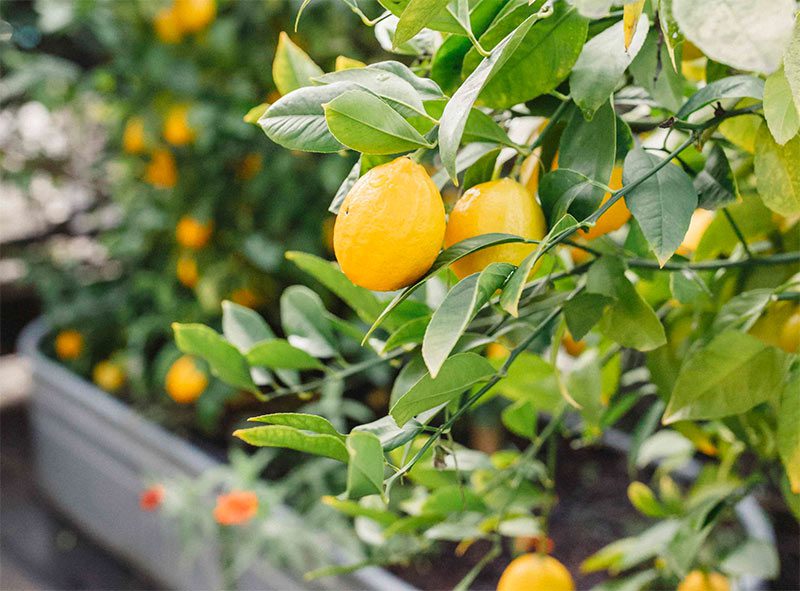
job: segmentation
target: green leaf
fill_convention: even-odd
[[[345,500],[331,496],[326,496],[321,499],[323,503],[350,517],[365,517],[372,520],[385,527],[389,526],[398,521],[398,517],[390,511],[376,508],[350,500]]]
[[[791,36],[795,7],[794,0],[704,0],[700,2],[693,0],[672,0],[672,13],[684,35],[711,59],[740,70],[770,73],[777,68]]]
[[[503,425],[513,434],[533,440],[536,436],[536,432],[538,415],[536,408],[530,400],[518,400],[502,411],[501,418]]]
[[[253,310],[227,300],[222,302],[223,315],[222,320],[223,333],[226,339],[244,353],[250,350],[256,342],[276,337],[261,315]]]
[[[751,576],[769,580],[777,577],[780,569],[779,558],[775,546],[772,542],[765,540],[750,538],[736,548],[726,556],[720,565],[720,570],[733,577]]]
[[[734,328],[746,332],[751,328],[764,311],[767,305],[772,301],[773,291],[769,289],[756,289],[739,293],[723,304],[710,328],[711,335],[715,335]]]
[[[345,436],[338,432],[328,420],[323,417],[316,415],[301,413],[272,413],[249,418],[248,421],[265,423],[275,425],[281,425],[315,433],[333,435],[343,440]]]
[[[492,263],[479,273],[474,274],[460,281],[452,288],[433,315],[425,333],[422,348],[422,354],[431,376],[435,378],[443,364],[470,323],[481,309],[486,305],[497,290],[501,288],[515,267],[507,263]]]
[[[671,65],[674,60],[670,53],[670,45],[663,41],[661,30],[652,27],[649,32],[642,48],[629,67],[629,71],[633,75],[635,84],[642,87],[654,98],[656,102],[670,111],[675,112],[679,109],[683,101],[684,80],[680,71],[675,69]]]
[[[431,317],[426,315],[422,317],[411,320],[402,325],[395,331],[390,336],[385,343],[383,349],[384,352],[392,350],[399,347],[411,344],[418,344],[422,342]]]
[[[386,416],[372,422],[355,427],[352,431],[366,431],[371,433],[378,437],[384,450],[388,452],[407,443],[415,438],[423,430],[423,424],[427,419],[432,417],[441,408],[436,408],[421,415],[423,422],[413,419],[405,424],[402,428],[397,426],[397,424],[391,416]]]
[[[570,74],[570,90],[572,98],[580,108],[587,119],[591,119],[598,108],[608,101],[628,66],[644,44],[650,24],[648,18],[646,14],[640,17],[630,46],[625,50],[623,22],[619,22],[590,39],[584,46]]]
[[[555,2],[553,8],[552,15],[531,27],[525,26],[531,16],[521,21],[530,12],[528,7],[519,8],[519,12],[510,14],[508,18],[496,21],[479,40],[483,47],[492,50],[492,54],[514,28],[513,36],[522,33],[523,37],[505,61],[494,70],[479,97],[479,104],[497,109],[504,109],[552,91],[566,79],[575,64],[587,35],[588,21],[566,2]],[[474,49],[469,52],[464,61],[463,73],[469,73],[476,69],[480,57]],[[541,10],[543,2],[535,2],[534,8]]]
[[[565,215],[553,226],[534,252],[528,255],[513,272],[507,281],[500,298],[500,306],[514,317],[518,316],[519,301],[529,276],[535,265],[553,244],[553,240],[558,236],[567,232],[578,225],[577,221],[570,215]]]
[[[490,142],[505,146],[514,147],[518,146],[508,136],[505,130],[497,124],[491,116],[476,108],[472,108],[469,114],[462,138],[464,142]],[[432,101],[425,101],[425,108],[429,115],[437,119],[441,118],[447,103],[447,99],[440,99]]]
[[[800,113],[800,14],[795,19],[794,27],[791,40],[785,52],[783,59],[784,69],[787,81],[791,89],[794,103],[798,113]]]
[[[688,229],[692,214],[697,206],[698,197],[691,180],[685,172],[671,162],[635,188],[626,192],[625,199],[627,206],[640,226],[644,235],[662,266],[666,262],[680,245]],[[623,172],[623,184],[627,185],[645,175],[662,161],[660,157],[641,148],[636,148],[629,153],[625,160]]]
[[[290,426],[280,425],[271,425],[235,430],[233,435],[252,445],[260,447],[272,447],[285,448],[330,458],[346,463],[348,462],[349,456],[345,445],[339,437],[330,434],[310,433]]]
[[[590,350],[576,359],[567,376],[565,385],[570,399],[580,405],[580,412],[586,428],[590,429],[590,433],[599,431],[600,420],[605,409],[601,399],[602,392],[601,369],[600,361],[595,350]]]
[[[427,498],[420,509],[422,514],[437,514],[445,516],[450,516],[455,513],[472,512],[485,512],[487,508],[485,503],[477,493],[470,489],[459,485],[449,485],[438,489],[432,492]]]
[[[353,431],[347,437],[346,446],[349,457],[347,476],[347,482],[346,497],[351,500],[374,494],[380,494],[382,490],[385,464],[381,443],[377,436],[367,431]]]
[[[735,177],[724,151],[717,143],[712,143],[709,149],[704,167],[694,180],[693,185],[698,195],[698,206],[707,209],[716,209],[730,204],[736,201],[739,195]]]
[[[778,453],[784,466],[791,489],[796,493],[800,493],[800,430],[798,426],[800,422],[800,374],[796,374],[784,387],[778,415],[777,443]]]
[[[474,353],[467,352],[457,354],[446,360],[439,371],[438,376],[434,378],[427,374],[414,384],[411,389],[398,399],[390,409],[390,413],[400,427],[416,415],[452,400],[476,383],[488,380],[495,374],[495,370],[485,358]]]
[[[676,72],[680,71],[681,60],[676,57],[675,49],[684,43],[684,37],[677,22],[675,21],[672,9],[673,0],[659,0],[658,5],[658,19],[661,31],[661,36],[665,45],[673,68]]]
[[[707,85],[692,95],[676,114],[679,119],[684,119],[689,115],[710,104],[723,99],[750,98],[762,100],[764,90],[764,81],[757,77],[746,75],[736,75],[717,80]]]
[[[288,149],[313,152],[328,153],[341,151],[343,147],[330,132],[325,117],[325,112],[322,105],[334,99],[343,93],[359,87],[351,83],[337,83],[323,86],[301,88],[283,97],[273,104],[259,120],[259,123],[266,134],[272,141]]]
[[[307,287],[296,285],[286,289],[282,295],[280,302],[282,326],[288,340],[292,345],[305,351],[315,357],[330,357],[336,355],[336,340],[327,316],[327,312],[319,296]]]
[[[295,44],[291,40],[285,32],[281,31],[272,68],[274,83],[280,93],[285,95],[301,87],[311,86],[311,79],[324,73],[306,53]]]
[[[403,302],[421,286],[441,269],[470,254],[489,247],[497,245],[525,241],[521,237],[509,234],[497,233],[488,233],[463,240],[442,251],[437,258],[427,273],[414,284],[404,289],[393,298],[386,306],[372,325],[364,338],[364,342],[385,319]]]
[[[252,124],[257,125],[259,120],[264,114],[271,104],[267,103],[262,103],[251,108],[243,118],[244,122]]]
[[[441,11],[434,15],[425,26],[433,30],[444,32],[462,34],[462,29],[455,18],[446,11]],[[401,17],[407,7],[411,2],[411,0],[378,0],[379,4],[391,12],[394,16]],[[402,45],[398,43],[394,45]]]
[[[549,223],[553,224],[567,214],[573,202],[580,199],[585,200],[586,196],[593,197],[598,191],[592,180],[585,175],[570,169],[560,167],[545,174],[541,179],[539,185],[539,198]],[[581,209],[585,208],[585,204]]]
[[[260,367],[301,370],[316,369],[322,370],[326,367],[315,358],[304,351],[293,346],[283,339],[270,339],[257,343],[245,356],[251,365]]]
[[[560,140],[558,164],[559,168],[572,170],[602,184],[607,184],[611,176],[616,154],[616,118],[611,101],[607,101],[598,108],[591,121],[587,121],[576,108]],[[567,210],[577,219],[583,219],[596,210],[606,192],[603,188],[584,183],[581,190],[572,193]]]
[[[350,90],[324,105],[325,118],[332,135],[343,144],[357,151],[368,154],[393,154],[412,150],[422,147],[434,147],[418,131],[395,110],[375,95],[363,90]]]
[[[223,381],[233,386],[241,388],[260,396],[260,392],[251,378],[249,367],[245,358],[237,348],[212,329],[201,324],[185,324],[173,323],[176,343],[179,349],[185,353],[198,356],[208,363],[212,373]]]
[[[658,518],[665,517],[667,513],[650,488],[642,482],[634,481],[628,486],[627,493],[629,499],[632,505],[641,513],[646,516]]]
[[[408,41],[418,33],[435,17],[444,10],[449,0],[409,0],[401,15],[395,31],[394,45],[398,46]]]
[[[663,326],[654,311],[642,298],[624,274],[625,268],[620,260],[612,257],[603,257],[592,265],[587,275],[587,292],[602,295],[613,300],[604,313],[599,328],[603,334],[623,346],[645,351],[654,350],[667,342]]]
[[[437,99],[443,96],[442,90],[434,80],[416,75],[410,68],[401,62],[389,60],[368,65],[367,70],[374,69],[392,74],[401,78],[410,84],[424,101]]]
[[[764,88],[764,113],[769,129],[778,145],[784,145],[797,134],[800,129],[800,116],[794,102],[791,88],[782,66],[767,78]]]
[[[299,268],[309,274],[346,303],[364,322],[370,323],[374,321],[381,312],[383,305],[371,291],[355,285],[332,263],[314,255],[297,251],[288,251],[285,256]]]
[[[742,413],[763,402],[776,401],[787,367],[787,355],[774,347],[769,347],[756,338],[744,333],[731,330],[719,334],[706,346],[693,354],[684,364],[679,374],[663,420],[665,425],[681,420],[715,419]]]
[[[580,340],[599,322],[603,315],[607,306],[613,302],[613,298],[600,294],[583,292],[568,300],[564,306],[564,314],[568,329],[575,340]]]
[[[438,135],[440,155],[444,166],[455,183],[456,181],[456,158],[471,110],[481,92],[487,84],[512,57],[520,46],[526,35],[541,17],[536,13],[527,18],[515,31],[511,33],[495,46],[490,55],[469,76],[449,101],[441,116]]]
[[[790,216],[800,213],[800,168],[797,164],[800,160],[800,136],[796,136],[782,146],[776,143],[768,129],[766,124],[762,124],[757,133],[755,159],[754,163],[758,193],[766,206],[772,210],[784,216]]]

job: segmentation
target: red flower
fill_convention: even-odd
[[[216,506],[213,512],[214,519],[221,525],[241,525],[251,520],[256,514],[258,510],[258,499],[256,493],[249,491],[232,491],[232,492],[218,496]]]
[[[144,511],[154,511],[161,505],[164,495],[164,489],[162,485],[158,484],[142,491],[140,498],[140,508]]]

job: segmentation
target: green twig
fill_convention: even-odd
[[[723,208],[722,211],[735,234],[742,245],[748,258],[753,258],[753,253],[752,253],[742,232],[738,225],[727,208]]]

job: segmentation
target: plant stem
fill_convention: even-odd
[[[772,255],[734,260],[728,259],[722,260],[681,263],[683,262],[668,262],[661,266],[655,261],[644,259],[630,259],[626,260],[628,267],[670,271],[689,269],[694,270],[716,270],[720,269],[766,265],[779,265],[800,262],[800,251],[796,252],[780,253]]]
[[[730,225],[735,234],[742,245],[748,258],[753,258],[753,253],[752,253],[742,232],[738,225],[727,208],[723,208],[722,211]]]

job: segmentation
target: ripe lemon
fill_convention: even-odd
[[[793,353],[800,352],[800,307],[798,307],[788,319],[784,323],[780,333],[779,343],[781,348],[788,352]]]
[[[587,231],[582,230],[578,232],[579,236],[587,240],[591,240],[614,231],[622,227],[630,218],[631,214],[626,205],[623,197],[614,203],[609,210],[604,213],[597,221],[594,226]],[[612,171],[608,186],[615,191],[622,187],[622,167],[616,165]],[[612,193],[606,193],[601,203],[601,206],[609,200]]]
[[[178,258],[176,269],[176,275],[180,283],[189,288],[194,288],[198,282],[199,274],[196,260],[192,257],[187,255],[183,255]]]
[[[237,177],[242,180],[249,180],[256,176],[262,169],[263,165],[263,158],[261,154],[257,153],[251,153],[246,155],[237,168],[236,173]]]
[[[546,223],[541,207],[523,185],[507,178],[473,186],[462,195],[451,212],[445,235],[445,246],[448,247],[467,238],[493,232],[509,233],[535,240],[541,240],[546,235]],[[481,250],[455,262],[450,266],[459,279],[480,271],[492,262],[505,262],[517,265],[537,247],[533,244],[504,244]]]
[[[681,244],[677,250],[677,253],[683,256],[690,256],[697,248],[705,232],[713,220],[714,216],[714,212],[698,207],[692,215],[689,227]]]
[[[262,300],[252,289],[245,287],[233,290],[230,295],[230,300],[237,304],[251,309],[256,308],[262,303]]]
[[[405,157],[400,157],[388,163],[373,168],[357,181],[343,201],[334,226],[334,251],[342,271],[355,284],[372,290],[389,291],[408,286],[418,279],[431,267],[440,249],[445,231],[445,212],[440,193],[430,177],[422,166]]]
[[[55,351],[58,358],[62,360],[73,360],[78,358],[83,350],[84,339],[81,333],[72,329],[64,330],[58,333],[55,339]]]
[[[207,26],[215,19],[217,7],[215,0],[175,0],[174,9],[177,19],[184,31],[189,32],[196,32],[202,30]]]
[[[678,586],[677,591],[730,591],[730,585],[728,579],[722,574],[715,572],[706,573],[699,570],[694,570],[689,573]]]
[[[123,149],[126,153],[133,154],[142,153],[145,149],[145,133],[144,122],[141,117],[133,117],[127,122],[123,132]]]
[[[178,105],[170,108],[165,119],[163,131],[163,137],[169,143],[176,146],[186,145],[194,141],[195,137],[195,133],[188,123],[188,115],[189,107],[185,105]]]
[[[586,343],[582,340],[576,341],[568,331],[566,331],[562,340],[562,344],[567,353],[573,357],[577,357],[581,355],[586,348]]]
[[[157,36],[163,43],[170,44],[174,44],[178,43],[182,40],[184,31],[174,7],[170,6],[162,9],[156,14],[153,24]]]
[[[756,322],[748,333],[769,345],[778,347],[790,353],[796,353],[800,347],[800,308],[787,301],[781,301],[768,306],[765,312]]]
[[[573,579],[565,566],[553,557],[541,554],[525,554],[513,560],[505,569],[498,583],[497,591],[574,591],[575,587]]]
[[[165,387],[168,395],[176,402],[180,404],[188,404],[194,402],[204,392],[208,385],[208,379],[206,375],[197,365],[194,359],[191,356],[185,355],[175,361],[167,372],[165,382]]]
[[[121,388],[125,381],[125,373],[120,364],[109,360],[105,360],[98,363],[94,366],[92,374],[93,380],[100,388],[109,392],[114,392]]]
[[[157,149],[153,151],[150,163],[148,165],[145,172],[145,180],[152,185],[158,188],[171,188],[175,186],[177,182],[177,169],[174,157],[169,150],[161,149]]]
[[[176,227],[176,239],[179,245],[194,250],[198,250],[204,247],[208,242],[212,233],[213,225],[211,221],[204,223],[190,216],[184,216],[179,221]]]

